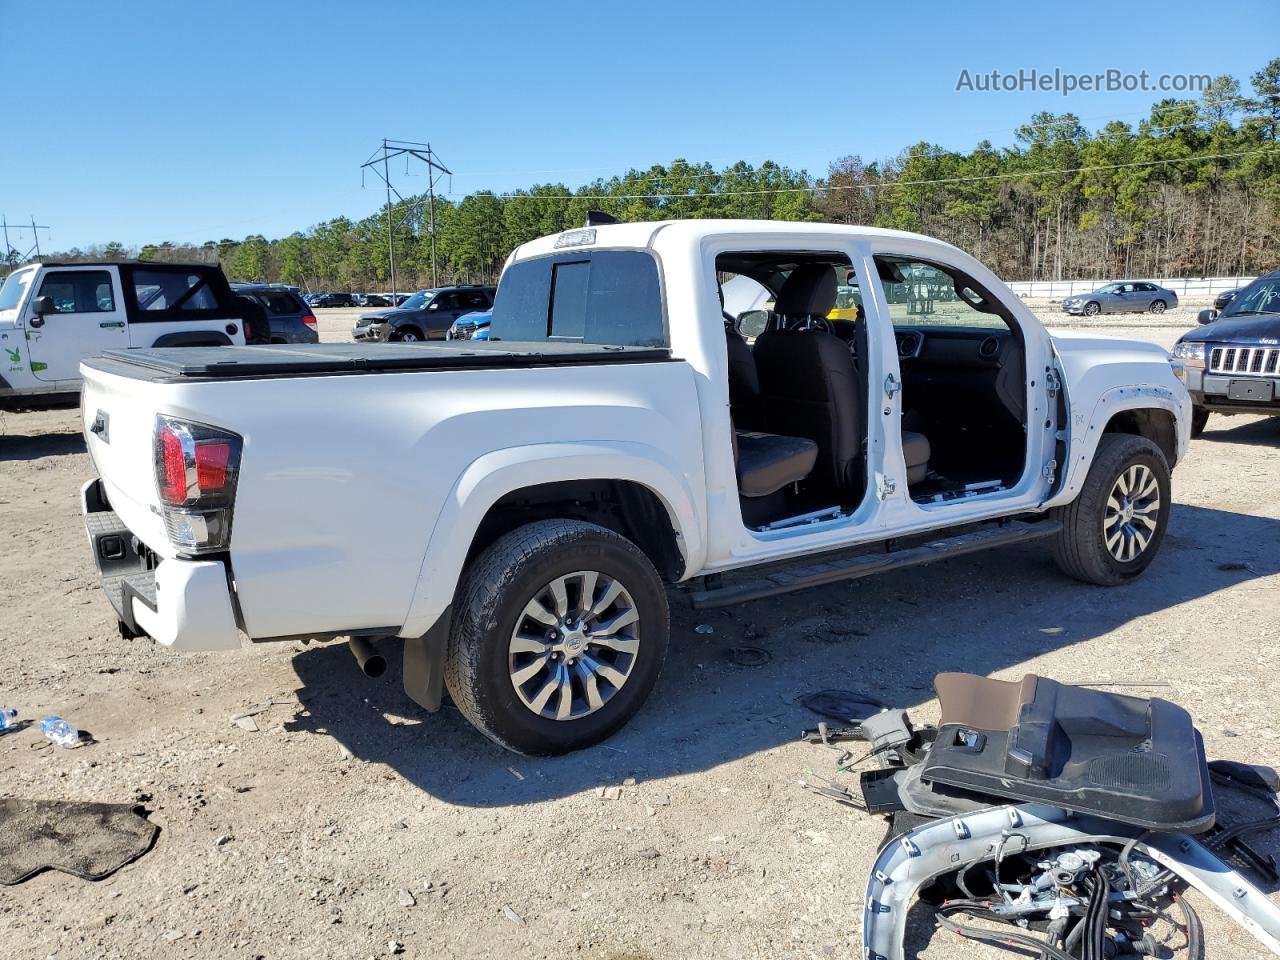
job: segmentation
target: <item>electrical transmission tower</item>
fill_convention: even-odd
[[[384,182],[386,189],[386,215],[389,263],[393,299],[397,292],[395,270],[392,192],[401,203],[404,199],[391,183],[389,172],[389,160],[402,155],[406,156],[406,172],[409,157],[417,158],[427,165],[429,215],[429,235],[431,256],[432,286],[438,286],[438,274],[436,258],[435,217],[435,187],[443,176],[452,176],[452,172],[441,163],[429,143],[384,139],[381,145],[360,168],[371,170]]]
[[[0,214],[0,227],[2,227],[5,247],[4,263],[14,266],[29,259],[32,253],[35,253],[37,259],[40,259],[39,231],[44,230],[47,234],[51,227],[36,224],[34,217],[31,218],[30,229],[32,230],[33,246],[24,251],[11,245],[9,232],[10,228],[6,217]],[[28,228],[26,224],[14,225],[20,234]]]

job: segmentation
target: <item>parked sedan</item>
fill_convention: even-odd
[[[309,298],[308,303],[314,308],[337,307],[351,307],[356,305],[353,296],[349,293],[321,293]]]
[[[278,285],[254,284],[237,284],[231,286],[238,296],[253,299],[263,310],[269,325],[268,343],[319,343],[316,317],[309,306],[296,294],[286,287]]]
[[[1159,314],[1178,306],[1178,297],[1173,291],[1145,281],[1122,281],[1107,284],[1088,294],[1068,297],[1062,301],[1063,312],[1075,315],[1092,316],[1105,313],[1148,312]]]

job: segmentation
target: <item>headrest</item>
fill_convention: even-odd
[[[835,272],[829,264],[807,263],[796,267],[790,274],[776,297],[775,312],[785,316],[826,315],[834,308],[837,295],[837,281]]]

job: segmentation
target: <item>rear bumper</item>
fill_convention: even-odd
[[[240,637],[226,566],[221,560],[159,559],[134,536],[117,516],[105,498],[99,480],[86,482],[81,492],[82,508],[89,542],[99,573],[100,583],[123,628],[132,636],[145,635],[164,645],[180,651],[228,650],[240,648]]]

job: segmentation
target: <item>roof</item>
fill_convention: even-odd
[[[146,261],[134,259],[130,260],[94,261],[75,261],[43,260],[30,262],[14,268],[15,270],[27,267],[61,267],[94,268],[117,266],[134,266],[152,269],[220,269],[220,264]]]
[[[573,246],[555,247],[558,238],[584,230],[595,230],[595,243],[581,245],[578,249],[625,248],[651,248],[668,243],[695,245],[708,238],[730,234],[746,234],[784,237],[823,234],[866,239],[900,239],[913,245],[921,243],[959,252],[953,245],[921,234],[859,225],[847,225],[817,222],[737,219],[687,219],[601,225],[589,228],[576,228],[528,242],[517,248],[511,258],[517,259],[559,252],[572,252]]]

